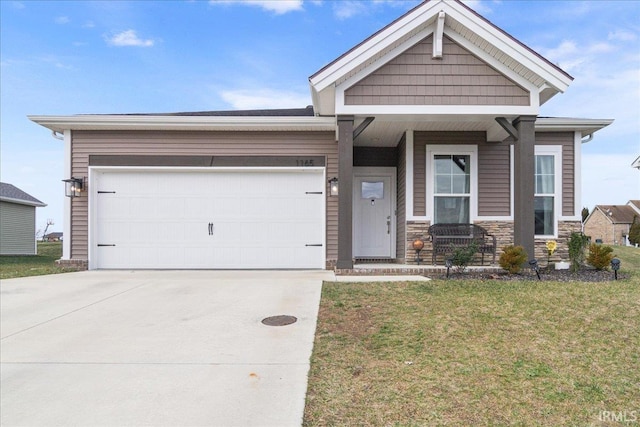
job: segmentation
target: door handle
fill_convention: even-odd
[[[213,223],[210,222],[208,225],[208,233],[210,236],[213,235]]]
[[[387,227],[387,234],[390,234],[390,228],[391,220],[391,216],[387,216],[387,223],[386,221]]]

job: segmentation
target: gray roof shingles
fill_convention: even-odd
[[[36,206],[46,206],[46,204],[25,192],[11,184],[5,183],[0,182],[0,200],[7,201],[12,201],[25,204]]]

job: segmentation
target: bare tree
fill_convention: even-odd
[[[52,225],[54,225],[54,223],[53,219],[47,219],[46,224],[46,225],[43,232],[42,233],[42,241],[44,242],[46,238],[48,228]]]

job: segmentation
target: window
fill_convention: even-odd
[[[556,192],[560,190],[560,169],[561,147],[557,146],[551,146],[547,147],[536,147],[535,166],[535,182],[534,187],[535,197],[534,201],[535,231],[535,236],[555,236],[557,228],[557,219],[560,196]]]
[[[361,188],[361,199],[384,199],[384,182],[369,182],[363,181]]]
[[[476,193],[476,147],[458,146],[433,146],[427,148],[427,202],[430,206],[430,211],[432,215],[432,223],[470,223],[474,215]]]

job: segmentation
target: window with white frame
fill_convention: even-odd
[[[560,212],[561,192],[561,167],[562,146],[540,146],[535,148],[535,186],[534,190],[535,194],[534,204],[535,226],[535,235],[541,237],[553,237],[557,236],[557,220]]]
[[[477,148],[465,146],[433,146],[427,148],[427,200],[433,223],[470,223],[475,215],[476,198],[477,154]]]

